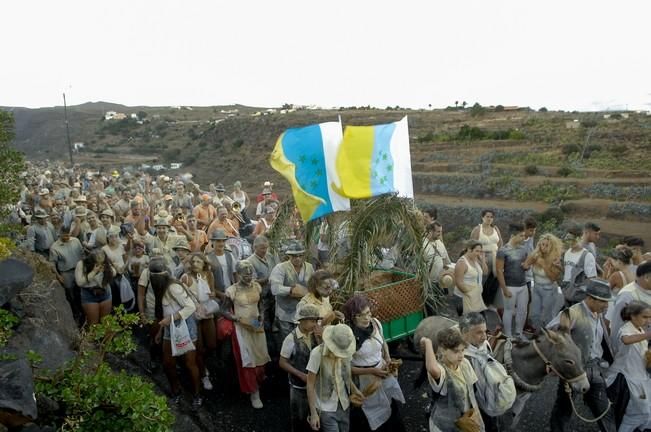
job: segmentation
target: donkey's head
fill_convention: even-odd
[[[554,371],[558,374],[560,379],[567,381],[571,385],[573,390],[583,393],[587,392],[590,386],[586,376],[581,353],[579,348],[572,339],[567,329],[561,327],[557,331],[544,329],[542,334],[538,337],[537,342],[541,350],[546,357]]]

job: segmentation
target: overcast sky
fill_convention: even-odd
[[[278,106],[284,103],[313,104],[325,107],[357,105],[427,107],[442,107],[459,102],[529,106],[571,110],[624,109],[651,109],[651,3],[647,1],[522,1],[397,0],[195,1],[92,0],[28,1],[3,1],[0,30],[3,36],[0,73],[0,105],[33,107],[61,105],[61,92],[66,91],[69,105],[101,100],[131,105],[223,105],[237,103],[258,106]]]

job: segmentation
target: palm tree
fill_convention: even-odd
[[[465,101],[463,101],[462,104],[463,109],[465,109],[465,108],[467,104],[467,102]]]
[[[455,108],[458,108],[459,101],[457,99],[455,102]]]

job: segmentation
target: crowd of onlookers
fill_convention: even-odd
[[[253,408],[263,408],[259,390],[268,363],[275,362],[289,375],[291,430],[405,430],[398,408],[405,400],[396,378],[397,362],[391,358],[381,324],[372,314],[372,306],[363,295],[352,296],[338,311],[331,306],[330,295],[339,288],[335,276],[328,271],[328,221],[324,219],[315,245],[304,244],[298,219],[289,220],[282,251],[271,251],[268,235],[281,204],[271,182],[262,182],[259,194],[249,196],[238,181],[229,189],[219,182],[202,189],[189,174],[153,177],[141,172],[93,172],[58,164],[32,163],[23,175],[24,187],[10,217],[27,228],[23,246],[49,259],[79,325],[93,325],[119,305],[140,315],[149,332],[150,369],[161,365],[170,383],[171,402],[180,401],[183,387],[192,389],[192,406],[197,410],[213,386],[208,360],[222,344],[230,344],[241,392],[248,394]],[[596,246],[601,230],[592,222],[582,227],[568,226],[561,238],[547,232],[537,237],[535,218],[509,224],[508,233],[499,232],[493,211],[486,209],[455,263],[449,257],[435,208],[422,211],[424,232],[423,246],[431,283],[448,294],[449,305],[461,316],[462,330],[442,335],[437,354],[422,340],[433,398],[429,430],[500,430],[502,424],[479,407],[473,391],[485,384],[481,370],[463,358],[468,349],[482,350],[490,356],[485,319],[490,312],[501,317],[503,335],[526,344],[546,327],[567,329],[580,348],[591,385],[583,400],[596,416],[608,412],[598,421],[602,430],[633,431],[651,427],[651,382],[648,373],[651,314],[651,261],[641,238],[627,237],[603,258]],[[552,430],[565,430],[572,410],[560,391],[552,420]],[[183,359],[189,382],[181,384],[175,360]],[[628,403],[620,403],[625,388]],[[440,415],[443,404],[452,408]],[[613,408],[604,405],[611,397]]]

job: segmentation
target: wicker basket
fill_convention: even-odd
[[[384,272],[391,275],[392,282],[375,288],[369,288],[355,293],[367,296],[372,306],[371,308],[374,316],[384,323],[405,316],[422,309],[424,304],[423,297],[423,288],[414,275],[405,273],[393,272]]]

